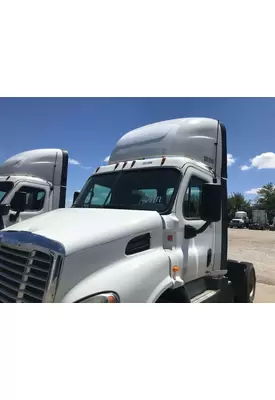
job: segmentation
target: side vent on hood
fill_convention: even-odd
[[[150,249],[151,241],[151,237],[149,233],[146,234],[142,235],[141,235],[134,238],[128,243],[126,248],[125,253],[127,255],[131,255],[145,251]]]

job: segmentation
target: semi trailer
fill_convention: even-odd
[[[264,210],[263,210],[256,209],[252,210],[252,218],[249,225],[249,229],[260,230],[266,230],[270,228],[268,221],[267,214],[268,213]]]
[[[208,118],[180,118],[156,123],[138,128],[123,135],[118,141],[110,157],[108,165],[99,166],[85,184],[80,193],[76,193],[73,207],[54,210],[18,223],[0,232],[0,302],[26,303],[31,302],[116,303],[196,303],[219,302],[253,302],[256,288],[256,274],[252,263],[228,260],[227,187],[227,160],[226,127],[219,121]]]

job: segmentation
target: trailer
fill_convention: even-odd
[[[270,229],[270,226],[268,222],[267,215],[266,211],[264,210],[254,209],[256,210],[252,210],[252,218],[249,225],[249,229],[258,230],[266,230]]]

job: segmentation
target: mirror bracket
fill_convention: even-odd
[[[196,233],[199,234],[203,233],[211,224],[213,222],[209,221],[206,221],[200,228],[196,230]]]
[[[196,228],[190,225],[185,225],[184,232],[184,238],[187,239],[191,239],[197,236],[197,232]]]

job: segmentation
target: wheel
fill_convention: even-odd
[[[241,262],[240,264],[244,266],[244,284],[242,293],[238,296],[237,301],[238,302],[253,303],[255,298],[256,288],[256,276],[255,269],[252,263],[246,262]]]
[[[233,294],[235,303],[253,303],[254,301],[256,290],[256,275],[254,267],[252,263],[246,262],[240,262],[229,260],[228,263],[228,275],[227,273],[229,279],[232,283]]]

